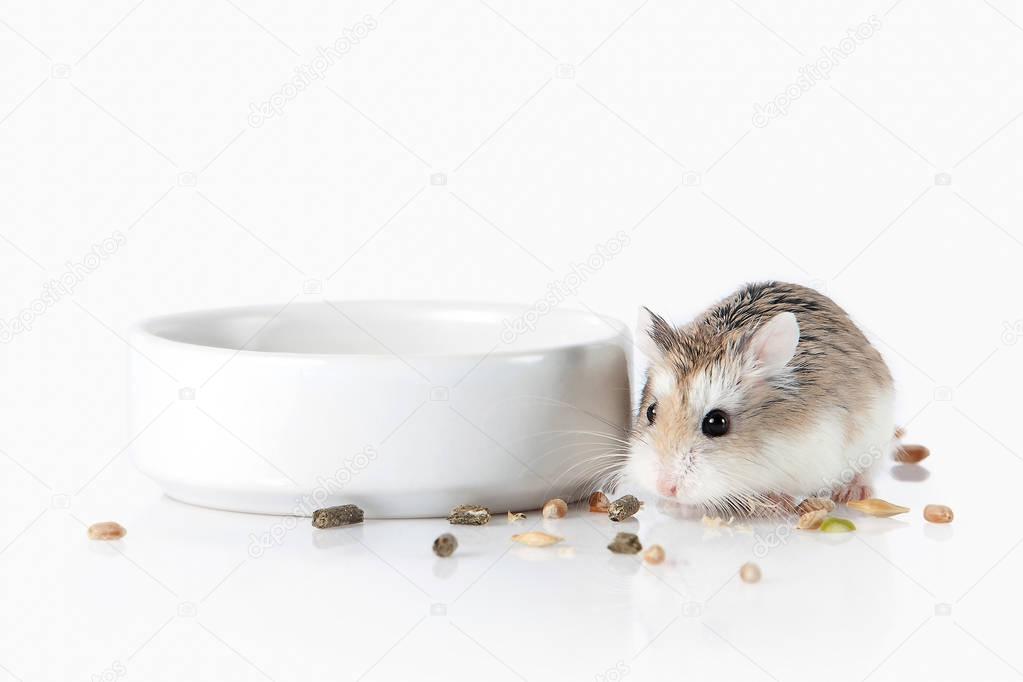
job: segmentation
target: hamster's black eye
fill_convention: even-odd
[[[720,409],[714,409],[707,413],[704,418],[702,424],[702,432],[709,437],[719,437],[728,433],[730,427],[728,415]]]
[[[657,404],[656,402],[649,405],[646,412],[648,423],[652,425],[655,422],[657,410]]]

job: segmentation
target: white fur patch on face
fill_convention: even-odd
[[[650,381],[651,391],[656,398],[662,398],[675,390],[677,386],[677,381],[674,375],[670,371],[660,369],[652,371]]]
[[[700,417],[707,412],[713,409],[720,409],[730,413],[739,407],[739,398],[735,386],[735,377],[727,376],[721,372],[714,372],[702,371],[693,378],[689,386],[689,402],[694,412],[694,417]]]
[[[626,463],[625,472],[625,478],[631,486],[647,491],[652,495],[656,495],[656,482],[660,469],[660,457],[654,448],[644,443],[633,442],[630,455]]]

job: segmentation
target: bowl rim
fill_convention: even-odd
[[[285,303],[269,303],[194,309],[142,318],[133,323],[128,331],[131,336],[146,343],[169,348],[185,348],[200,352],[257,358],[288,358],[293,360],[303,358],[316,361],[357,359],[362,360],[400,360],[404,358],[435,359],[512,358],[573,351],[604,344],[633,345],[632,333],[628,325],[615,317],[585,309],[559,306],[551,308],[545,315],[573,316],[598,320],[608,327],[607,334],[588,341],[540,346],[534,348],[498,350],[500,343],[489,351],[431,352],[407,352],[399,354],[384,348],[380,352],[362,353],[314,353],[294,351],[258,350],[244,347],[263,331],[261,326],[240,349],[171,339],[152,331],[151,326],[162,322],[179,321],[211,315],[235,315],[256,312],[273,312],[270,321],[297,301],[293,299]],[[530,304],[489,301],[429,299],[324,299],[320,301],[301,301],[300,303],[330,303],[368,305],[432,306],[449,309],[468,308],[514,311],[522,312],[533,308],[536,303]]]

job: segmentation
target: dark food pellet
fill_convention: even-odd
[[[314,527],[322,529],[354,524],[363,522],[364,518],[364,513],[362,509],[353,504],[348,504],[320,509],[313,512],[312,523]]]
[[[618,522],[626,519],[634,515],[640,508],[641,503],[634,495],[626,495],[611,503],[608,509],[608,515],[610,520]]]
[[[458,544],[457,539],[451,533],[444,533],[435,539],[433,546],[433,552],[440,557],[448,557],[452,555],[457,548]]]
[[[490,521],[491,517],[488,508],[476,505],[460,505],[453,508],[447,519],[451,524],[460,525],[485,525]]]
[[[626,554],[636,554],[642,550],[642,546],[636,534],[624,532],[619,532],[607,547],[611,552]]]

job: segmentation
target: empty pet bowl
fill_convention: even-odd
[[[613,459],[596,455],[619,452],[630,420],[629,333],[620,322],[582,312],[508,305],[406,302],[320,302],[234,308],[172,315],[145,320],[132,332],[130,419],[135,463],[173,498],[200,505],[242,511],[306,516],[319,507],[345,503],[359,504],[370,518],[442,516],[459,503],[483,504],[496,512],[536,508],[551,497],[577,498],[605,474]]]

